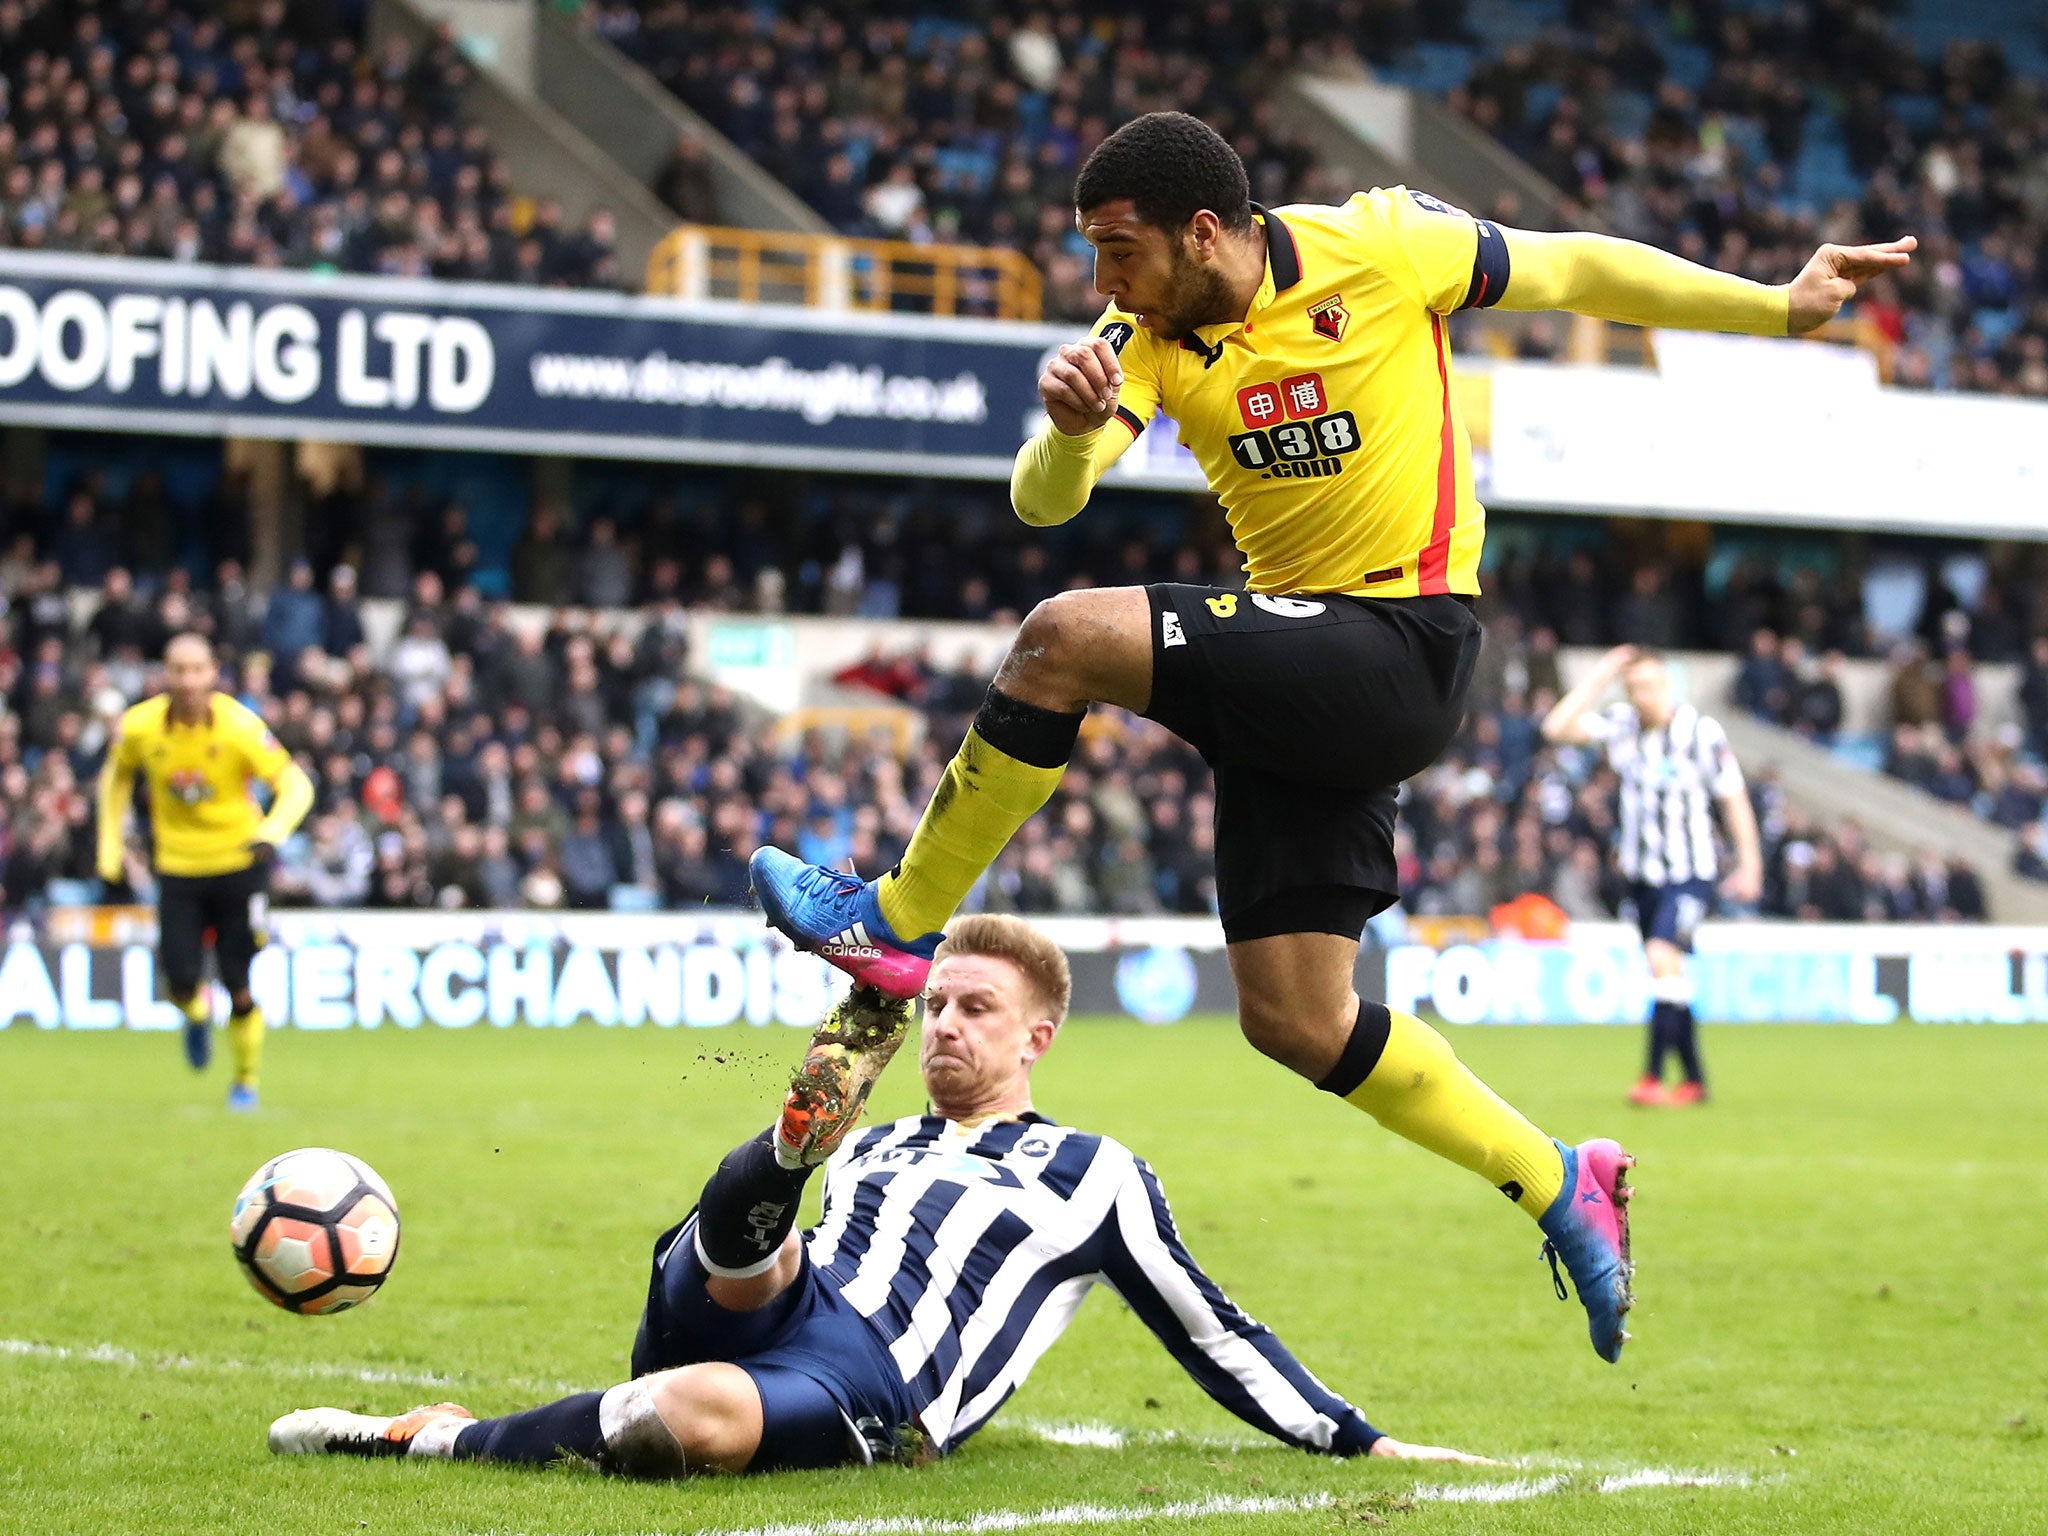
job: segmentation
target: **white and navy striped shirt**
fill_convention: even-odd
[[[1722,726],[1690,704],[1680,704],[1662,727],[1646,728],[1633,707],[1623,702],[1587,719],[1588,733],[1602,745],[1621,782],[1617,858],[1621,873],[1628,879],[1657,886],[1717,878],[1718,861],[1714,837],[1713,801],[1744,792],[1743,778]]]
[[[1160,1184],[1149,1167],[1121,1144],[1032,1115],[968,1128],[935,1116],[906,1118],[853,1136],[828,1163],[823,1220],[806,1237],[809,1257],[877,1333],[907,1385],[924,1431],[941,1451],[956,1447],[987,1422],[1069,1324],[1090,1288],[1101,1282],[1115,1290],[1211,1398],[1248,1423],[1294,1446],[1339,1455],[1363,1453],[1378,1436],[1359,1411],[1319,1382],[1268,1329],[1239,1310],[1199,1268],[1180,1240]]]

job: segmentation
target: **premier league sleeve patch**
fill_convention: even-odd
[[[1410,189],[1409,195],[1415,203],[1425,209],[1436,213],[1460,217],[1466,217],[1465,211],[1429,193]]]

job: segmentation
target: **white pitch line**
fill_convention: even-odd
[[[1541,1479],[1519,1479],[1506,1482],[1433,1485],[1420,1485],[1405,1496],[1417,1502],[1494,1504],[1523,1501],[1562,1491],[1571,1480],[1563,1474]]]
[[[1714,1471],[1685,1471],[1655,1468],[1645,1468],[1603,1477],[1596,1486],[1598,1492],[1605,1494],[1650,1487],[1712,1488],[1721,1487],[1749,1488],[1753,1480],[1745,1473]]]
[[[973,1536],[1046,1527],[1071,1528],[1199,1519],[1220,1515],[1255,1515],[1300,1513],[1333,1507],[1338,1497],[1328,1491],[1299,1496],[1239,1497],[1219,1494],[1203,1499],[1148,1505],[1069,1504],[1032,1510],[1000,1509],[956,1519],[907,1515],[786,1523],[735,1529],[699,1529],[688,1536]],[[1424,1484],[1398,1496],[1417,1503],[1499,1504],[1534,1500],[1564,1491],[1572,1481],[1562,1473],[1548,1478],[1460,1484]],[[1666,1469],[1644,1469],[1601,1480],[1594,1490],[1604,1495],[1640,1487],[1748,1487],[1751,1481],[1742,1474],[1677,1472]],[[652,1531],[643,1536],[667,1536]]]
[[[972,1536],[1045,1527],[1105,1526],[1164,1520],[1183,1521],[1217,1516],[1300,1513],[1332,1506],[1336,1495],[1320,1492],[1301,1496],[1244,1497],[1218,1494],[1201,1499],[1150,1505],[1067,1504],[1034,1510],[999,1509],[960,1519],[901,1516],[781,1524],[731,1530],[700,1529],[689,1536]],[[0,1356],[30,1357],[119,1367],[254,1373],[297,1379],[322,1379],[441,1388],[478,1378],[321,1363],[296,1365],[282,1362],[196,1359],[181,1355],[150,1359],[109,1343],[74,1347],[40,1341],[0,1338]],[[1024,1420],[1009,1426],[1056,1445],[1119,1450],[1134,1444],[1182,1443],[1220,1449],[1246,1449],[1267,1443],[1205,1436],[1169,1429],[1129,1433],[1099,1422]],[[1546,1477],[1493,1482],[1418,1485],[1401,1496],[1419,1503],[1508,1503],[1538,1499],[1570,1487],[1573,1477],[1562,1471]],[[1747,1473],[1639,1467],[1602,1476],[1591,1491],[1605,1495],[1646,1488],[1747,1488],[1754,1485]],[[571,1382],[541,1383],[511,1379],[496,1385],[556,1394],[584,1390]]]
[[[1074,1527],[1127,1524],[1142,1520],[1189,1520],[1214,1516],[1297,1513],[1331,1506],[1335,1498],[1326,1492],[1312,1495],[1251,1497],[1215,1495],[1202,1499],[1144,1506],[1077,1503],[1030,1510],[993,1510],[961,1519],[915,1516],[870,1517],[806,1523],[785,1523],[732,1530],[700,1530],[691,1536],[971,1536],[1049,1526]]]
[[[1236,1451],[1273,1448],[1277,1443],[1270,1438],[1205,1434],[1173,1429],[1155,1429],[1128,1431],[1095,1421],[1050,1421],[1026,1418],[1001,1421],[1004,1430],[1025,1433],[1051,1444],[1073,1447],[1119,1450],[1135,1445],[1187,1445],[1223,1451]]]
[[[0,1355],[67,1360],[134,1368],[228,1372],[253,1372],[297,1379],[345,1380],[373,1384],[442,1388],[466,1383],[483,1385],[477,1378],[456,1374],[400,1371],[373,1367],[356,1367],[323,1363],[290,1364],[282,1362],[196,1359],[182,1354],[149,1359],[107,1343],[76,1348],[29,1340],[0,1339]],[[535,1382],[512,1379],[496,1384],[558,1395],[584,1390],[581,1385],[564,1382]]]

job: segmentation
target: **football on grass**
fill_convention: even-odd
[[[343,1311],[368,1299],[388,1278],[398,1250],[400,1227],[396,1204],[387,1185],[366,1163],[348,1154],[324,1148],[302,1148],[271,1159],[251,1176],[236,1199],[230,1230],[234,1254],[250,1283],[267,1299],[290,1312],[318,1315]]]

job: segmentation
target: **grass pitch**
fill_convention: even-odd
[[[1620,1134],[1639,1156],[1637,1339],[1614,1369],[1591,1354],[1579,1306],[1553,1300],[1533,1227],[1497,1195],[1262,1061],[1217,1021],[1163,1029],[1078,1019],[1039,1072],[1039,1104],[1055,1117],[1124,1138],[1160,1169],[1190,1247],[1228,1290],[1388,1432],[1520,1461],[1496,1472],[1321,1460],[1263,1441],[1205,1399],[1110,1293],[1099,1293],[996,1424],[941,1466],[640,1485],[583,1472],[269,1457],[262,1435],[278,1412],[322,1401],[387,1412],[446,1396],[495,1413],[623,1375],[653,1236],[690,1204],[716,1156],[767,1121],[802,1037],[794,1031],[467,1030],[272,1036],[263,1113],[241,1120],[221,1111],[222,1070],[195,1080],[170,1036],[0,1034],[0,1532],[504,1533],[573,1536],[787,1527],[796,1532],[1021,1529],[1292,1532],[1381,1524],[1410,1532],[2041,1532],[2048,1481],[2048,1029],[1719,1028],[1706,1032],[1718,1101],[1702,1112],[1632,1112],[1620,1100],[1637,1064],[1633,1030],[1453,1030],[1455,1046],[1494,1085],[1558,1135]],[[332,1144],[366,1157],[395,1187],[406,1227],[395,1278],[369,1306],[331,1319],[296,1319],[262,1304],[235,1272],[225,1233],[234,1191],[264,1157],[300,1144]],[[883,1116],[920,1106],[910,1053],[876,1092]]]

